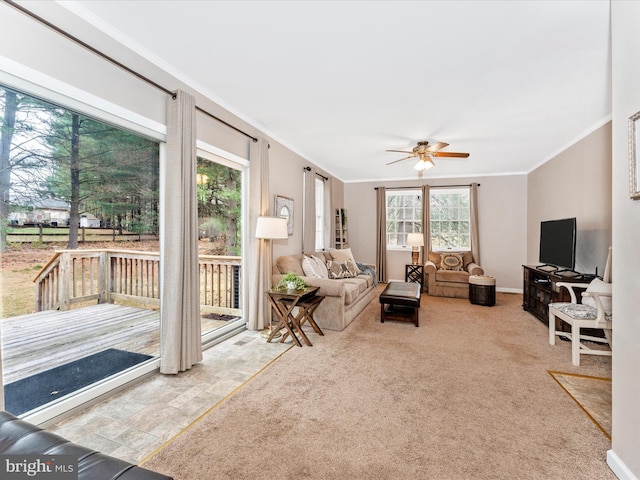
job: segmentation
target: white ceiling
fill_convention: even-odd
[[[385,149],[411,149],[418,140],[449,142],[445,151],[470,152],[469,159],[435,159],[437,166],[426,172],[424,178],[486,175],[529,172],[611,118],[609,31],[609,1],[274,1],[123,1],[84,0],[59,2],[276,139],[345,182],[417,178],[412,159],[388,167],[384,164],[402,157]]]

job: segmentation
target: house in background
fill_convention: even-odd
[[[506,291],[522,291],[522,264],[536,263],[540,220],[576,216],[582,228],[585,250],[578,253],[587,271],[604,264],[608,243],[613,244],[613,272],[615,317],[613,368],[613,439],[607,462],[620,478],[640,478],[640,456],[636,455],[640,422],[638,366],[640,362],[640,324],[637,320],[640,260],[640,202],[629,199],[628,119],[640,110],[640,70],[636,67],[640,52],[640,34],[636,24],[640,14],[640,2],[611,1],[611,117],[587,131],[580,139],[567,139],[566,148],[530,172],[514,175],[476,176],[434,179],[433,184],[481,182],[479,196],[482,263],[488,273],[496,276],[499,289]],[[0,82],[33,94],[52,99],[91,115],[161,139],[166,131],[165,115],[166,95],[97,57],[3,3],[0,8]],[[376,259],[371,224],[375,182],[345,182],[276,140],[269,139],[269,191],[295,199],[295,218],[302,218],[302,170],[310,165],[328,180],[332,208],[345,208],[349,213],[349,243],[362,262],[373,263]],[[63,28],[92,41],[94,46],[126,60],[127,64],[161,84],[190,91],[196,96],[198,105],[256,137],[270,137],[267,132],[226,108],[203,87],[180,80],[169,66],[164,69],[147,61],[143,55],[126,49],[114,38],[75,17],[54,2],[33,2],[33,8]],[[201,144],[215,146],[215,152],[248,164],[251,140],[200,114],[198,133]],[[274,256],[299,252],[303,237],[302,226],[298,221],[288,241],[274,241]],[[399,252],[389,263],[404,265],[409,253]],[[247,210],[257,211],[259,199],[247,196]],[[392,186],[413,185],[411,181],[393,181]],[[606,99],[584,98],[585,102],[602,101]],[[253,226],[247,225],[247,236],[253,231]],[[16,38],[30,39],[16,43]]]
[[[34,200],[29,206],[24,204],[9,214],[9,219],[10,225],[21,226],[30,226],[35,225],[50,226],[54,227],[59,226],[68,226],[70,215],[70,208],[68,202],[55,199]]]

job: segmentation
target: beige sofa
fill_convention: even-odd
[[[425,263],[424,274],[424,284],[429,295],[434,296],[438,296],[460,298],[469,298],[469,275],[483,275],[484,271],[478,264],[474,263],[471,252],[429,252],[428,259]],[[449,265],[443,262],[442,254],[449,254],[452,260]],[[457,265],[453,256],[457,254],[461,258],[461,264]]]
[[[361,274],[353,278],[331,279],[306,276],[302,266],[303,253],[278,257],[273,268],[272,285],[276,285],[284,274],[291,272],[301,277],[308,286],[321,287],[317,294],[326,296],[314,314],[314,319],[321,329],[340,331],[347,327],[370,302],[375,296],[374,278],[369,275]],[[324,261],[332,259],[330,252],[319,252],[312,255]]]

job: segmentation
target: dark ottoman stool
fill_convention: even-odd
[[[414,322],[417,328],[419,325],[419,314],[421,290],[421,286],[419,283],[407,282],[390,282],[380,295],[379,300],[381,307],[381,324],[386,320],[397,320]]]

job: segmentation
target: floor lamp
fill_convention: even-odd
[[[261,216],[263,217],[258,217],[257,221],[255,237],[265,243],[259,248],[264,254],[264,261],[265,267],[271,271],[272,265],[272,240],[277,239],[288,239],[288,234],[287,219],[280,217]],[[268,311],[269,323],[269,327],[262,332],[262,336],[266,338],[270,336],[272,329],[272,313],[270,308]],[[273,337],[275,338],[280,337],[279,333]]]

